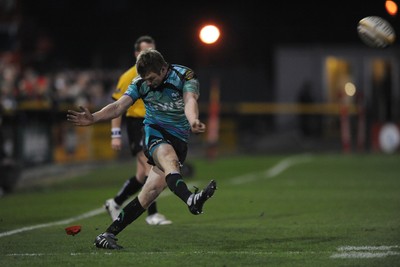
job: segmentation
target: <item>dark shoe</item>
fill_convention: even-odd
[[[117,244],[116,241],[118,240],[115,236],[114,234],[108,233],[103,233],[99,235],[98,235],[95,240],[94,245],[99,248],[110,249],[122,249],[123,247]]]
[[[211,180],[207,187],[201,191],[202,192],[197,193],[198,190],[195,191],[195,193],[191,195],[188,201],[189,207],[190,212],[195,215],[199,215],[199,214],[203,213],[202,210],[203,206],[206,201],[207,200],[212,197],[214,193],[217,188],[216,186],[216,182],[213,180]]]

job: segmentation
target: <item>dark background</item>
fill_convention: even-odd
[[[307,52],[301,56],[310,57],[313,51],[337,51],[344,47],[350,54],[362,50],[362,56],[371,56],[379,50],[369,48],[360,41],[357,32],[357,22],[367,16],[380,16],[388,20],[399,34],[399,16],[390,17],[385,10],[385,0],[355,1],[242,1],[238,3],[227,1],[151,1],[116,0],[0,0],[0,82],[3,82],[0,95],[0,117],[6,109],[2,127],[5,141],[14,145],[3,155],[17,159],[27,165],[74,160],[77,138],[73,129],[65,120],[66,110],[79,105],[89,106],[95,111],[111,101],[110,95],[120,74],[134,63],[133,43],[141,35],[148,34],[155,38],[158,48],[169,62],[185,65],[194,69],[201,83],[200,111],[205,120],[208,113],[209,93],[214,81],[219,85],[221,108],[221,147],[228,152],[282,151],[323,150],[335,151],[341,149],[339,127],[335,124],[329,124],[329,139],[324,135],[321,115],[308,117],[308,122],[314,125],[311,133],[301,133],[299,127],[306,120],[295,115],[253,111],[247,112],[240,108],[242,103],[277,103],[284,98],[285,102],[296,101],[296,93],[302,85],[298,83],[304,75],[315,76],[313,88],[317,101],[321,91],[318,68],[313,68],[309,71],[293,58],[285,59],[290,69],[284,77],[293,81],[280,91],[277,75],[279,71],[279,53],[287,47]],[[198,38],[200,28],[208,23],[213,23],[220,27],[222,35],[215,45],[203,45]],[[109,129],[107,124],[104,144],[109,148]],[[328,123],[337,123],[339,118],[324,117]],[[202,153],[201,142],[199,138],[194,145]],[[396,99],[392,106],[399,106]],[[384,98],[391,100],[390,93]],[[298,72],[298,77],[289,76]]]
[[[124,68],[132,64],[132,46],[138,35],[147,34],[151,35],[156,39],[158,48],[170,63],[178,63],[195,67],[204,64],[215,66],[267,67],[270,61],[272,49],[277,45],[286,44],[360,44],[356,29],[358,20],[366,16],[376,15],[384,17],[397,28],[398,18],[387,15],[384,5],[385,0],[361,1],[242,1],[236,4],[229,1],[171,1],[93,0],[42,0],[38,1],[20,0],[18,6],[21,22],[20,45],[25,52],[37,50],[37,38],[50,40],[52,63],[59,66],[80,67]],[[218,43],[212,46],[201,44],[198,38],[198,33],[201,26],[209,22],[217,24],[222,29],[222,36]]]

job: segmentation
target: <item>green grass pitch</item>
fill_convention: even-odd
[[[150,226],[145,223],[145,214],[118,235],[119,243],[125,249],[118,251],[98,249],[93,246],[94,238],[111,224],[110,218],[101,208],[105,200],[113,196],[124,182],[133,172],[133,162],[111,163],[92,171],[30,190],[21,190],[0,199],[0,266],[226,266],[400,266],[400,155],[377,155],[304,154],[299,155],[239,156],[220,158],[211,162],[204,159],[190,159],[195,168],[195,176],[187,179],[187,184],[203,188],[211,178],[217,181],[218,189],[213,197],[204,205],[204,214],[197,216],[191,215],[182,201],[165,189],[158,201],[158,210],[174,222],[170,226]],[[64,228],[72,225],[82,225],[82,231],[74,236],[66,235]]]

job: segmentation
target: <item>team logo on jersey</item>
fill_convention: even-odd
[[[176,100],[180,98],[180,94],[176,92],[172,92],[174,93],[171,93],[171,96],[173,100]]]
[[[185,73],[185,79],[188,80],[193,79],[194,75],[193,71],[189,70]]]

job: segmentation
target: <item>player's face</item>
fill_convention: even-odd
[[[161,85],[161,83],[162,83],[167,71],[167,67],[162,67],[160,73],[158,74],[154,72],[149,72],[146,76],[142,77],[145,81],[148,86],[152,88],[155,88]]]
[[[142,42],[140,45],[140,50],[143,51],[149,49],[155,49],[155,45],[152,43]]]
[[[149,49],[154,49],[156,48],[154,43],[142,42],[141,42],[139,46],[140,47],[140,51],[135,51],[135,57],[137,57],[141,51],[143,51]]]

